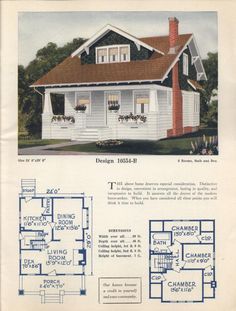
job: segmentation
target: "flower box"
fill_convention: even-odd
[[[130,115],[119,115],[118,120],[119,122],[124,123],[129,123],[134,124],[132,123],[138,124],[142,124],[146,122],[147,118],[145,115],[135,115],[132,113],[128,114]]]
[[[76,105],[74,109],[75,109],[76,112],[85,112],[87,108],[87,106],[83,104],[79,105]]]
[[[51,120],[52,123],[60,123],[64,122],[72,124],[76,123],[75,122],[75,118],[72,116],[58,115],[54,115]]]

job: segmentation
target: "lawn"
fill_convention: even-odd
[[[18,142],[18,148],[24,148],[40,146],[50,145],[54,144],[63,143],[68,141],[70,140],[55,139],[51,140],[47,139],[34,139],[28,138],[30,139],[19,139]]]
[[[119,146],[107,148],[97,148],[95,142],[86,144],[81,144],[58,148],[53,149],[53,147],[49,150],[74,151],[78,152],[109,153],[115,153],[136,154],[171,155],[188,155],[191,149],[191,141],[195,141],[198,137],[202,137],[204,135],[208,136],[212,136],[217,135],[217,129],[209,129],[205,128],[200,130],[196,133],[186,134],[180,137],[165,139],[157,141],[125,140],[123,144]]]

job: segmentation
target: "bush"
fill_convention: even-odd
[[[96,142],[96,147],[101,148],[107,148],[117,146],[119,146],[123,144],[123,141],[117,140],[106,140],[104,141],[100,141]]]

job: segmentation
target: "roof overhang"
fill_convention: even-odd
[[[188,79],[187,81],[190,86],[195,90],[203,90],[203,87],[196,81],[195,81]]]
[[[157,79],[153,80],[150,79],[146,80],[135,80],[117,81],[112,81],[106,82],[108,81],[100,82],[93,82],[75,83],[65,83],[49,84],[31,85],[29,86],[33,88],[40,87],[51,87],[56,86],[60,87],[65,86],[69,87],[70,86],[81,86],[100,85],[111,85],[118,84],[116,85],[123,84],[129,84],[127,85],[134,83],[138,84],[147,83],[151,83],[160,82],[161,80],[162,79]]]
[[[113,31],[130,40],[134,42],[138,50],[141,46],[151,51],[155,51],[163,55],[165,53],[143,42],[137,38],[125,32],[120,29],[109,24],[108,24],[99,31],[88,40],[75,51],[70,55],[72,56],[70,57],[79,56],[85,51],[88,55],[89,53],[89,48],[97,41],[110,31]]]
[[[167,78],[169,73],[177,62],[178,62],[180,57],[186,48],[189,47],[192,59],[192,62],[195,66],[197,73],[197,80],[207,80],[207,78],[204,67],[203,66],[199,51],[197,46],[196,41],[193,34],[192,34],[188,41],[186,43],[177,55],[175,59],[170,66],[164,75],[162,79],[162,82]]]

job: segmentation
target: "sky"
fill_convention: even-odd
[[[218,39],[217,12],[180,12],[173,11],[169,12],[147,11],[138,11],[140,12],[131,11],[76,11],[72,12],[21,12],[18,17],[19,27],[18,39],[19,53],[19,64],[26,66],[34,59],[37,51],[43,47],[49,42],[55,42],[59,47],[76,38],[80,37],[88,39],[108,23],[115,26],[137,37],[143,37],[163,35],[168,35],[168,17],[173,16],[179,18],[179,33],[194,33],[200,53],[202,58],[206,58],[208,52],[216,52],[218,49]]]

